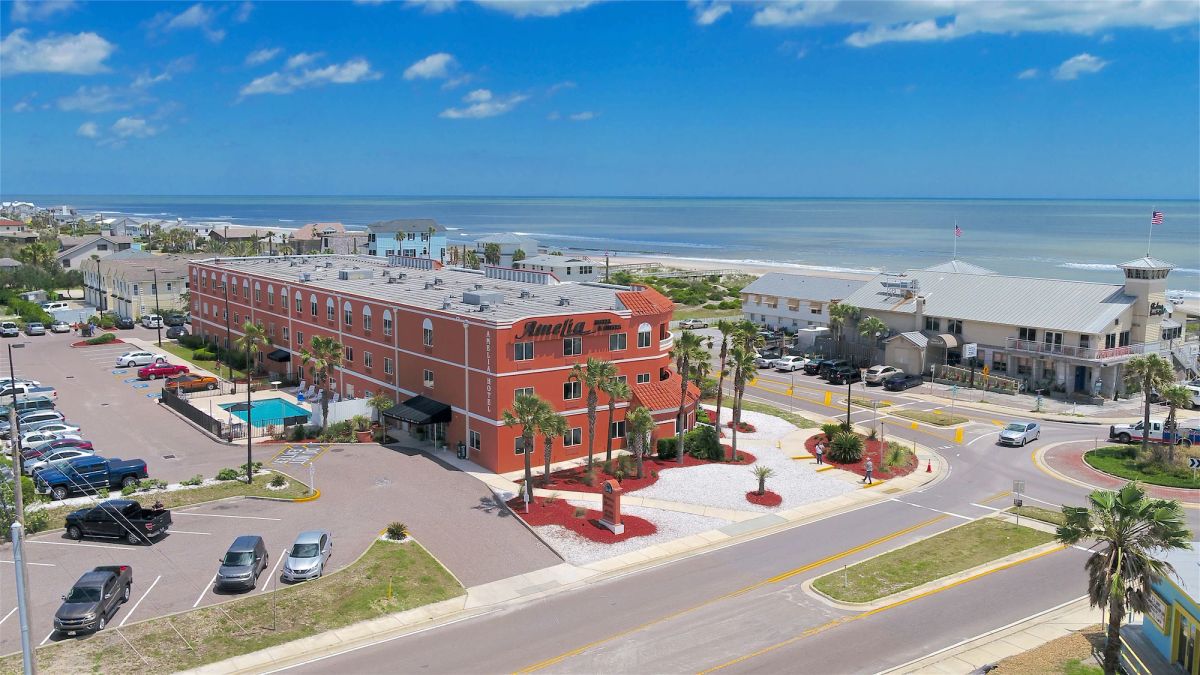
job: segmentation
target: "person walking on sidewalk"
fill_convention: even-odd
[[[822,442],[818,441],[814,448],[814,453],[816,460],[816,465],[822,465],[823,461],[824,447]]]
[[[865,469],[865,474],[863,479],[864,480],[860,481],[868,484],[872,484],[872,479],[873,465],[872,461],[869,457],[866,461],[864,469]]]

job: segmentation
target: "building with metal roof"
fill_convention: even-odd
[[[385,257],[395,256],[430,259],[445,263],[447,244],[446,228],[433,219],[425,218],[397,219],[376,222],[367,226],[367,247],[370,255]]]
[[[749,320],[771,329],[798,330],[802,328],[828,325],[829,309],[831,305],[842,300],[866,283],[866,277],[859,279],[773,272],[763,275],[743,288],[740,294],[744,316]]]
[[[927,271],[938,272],[948,272],[972,274],[996,274],[996,272],[987,268],[963,261],[955,259],[940,264],[925,268]]]
[[[516,269],[533,270],[552,274],[561,281],[592,281],[600,278],[602,274],[602,265],[584,256],[558,255],[543,254],[530,257],[514,262],[511,266]]]

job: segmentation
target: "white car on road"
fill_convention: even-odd
[[[772,365],[776,370],[786,372],[793,372],[802,369],[807,362],[806,358],[799,356],[792,356],[788,355],[780,358],[774,361]]]
[[[1001,445],[1024,446],[1030,441],[1037,440],[1040,436],[1040,427],[1037,423],[1031,422],[1015,422],[1009,424],[1000,432],[998,441]]]
[[[121,367],[146,366],[161,360],[165,362],[166,358],[148,351],[133,351],[120,355],[116,361],[116,366]]]

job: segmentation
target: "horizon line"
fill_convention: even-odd
[[[15,192],[11,194],[28,197],[70,196],[75,197],[258,197],[281,198],[353,198],[438,199],[688,199],[711,200],[854,200],[887,201],[915,200],[920,201],[1129,201],[1200,201],[1200,195],[1185,197],[1173,197],[1153,196],[1146,197],[1050,196],[844,196],[829,195],[817,196],[768,195],[688,195],[581,194],[569,195],[527,194],[429,194],[333,193],[323,194],[273,193],[127,193]],[[11,199],[0,192],[0,197],[7,201]]]

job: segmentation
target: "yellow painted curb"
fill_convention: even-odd
[[[296,498],[289,501],[300,503],[298,502],[307,502],[314,501],[320,497],[321,493],[319,489],[316,489],[312,495],[306,497]]]
[[[882,485],[888,481],[875,481],[871,483],[863,486],[861,489],[867,489]]]
[[[817,472],[822,472],[835,469],[837,467],[831,466],[827,466],[820,468],[816,469]]]
[[[810,455],[796,455],[798,456],[794,456],[790,457],[794,460],[814,459],[814,456]]]

